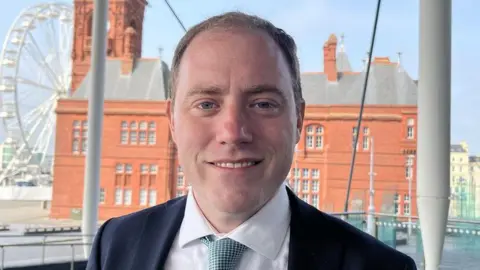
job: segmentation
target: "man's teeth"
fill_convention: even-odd
[[[229,162],[227,163],[215,163],[215,166],[227,168],[238,168],[247,167],[255,165],[255,162],[239,162],[231,163],[233,162]]]

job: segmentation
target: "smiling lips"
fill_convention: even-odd
[[[247,168],[252,167],[259,164],[262,160],[254,160],[250,159],[248,160],[228,161],[227,160],[223,161],[219,161],[209,162],[209,164],[213,165],[220,168],[234,169]]]

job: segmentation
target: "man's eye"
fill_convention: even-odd
[[[270,109],[278,107],[276,105],[269,102],[258,102],[253,105],[256,107],[262,109]]]
[[[215,108],[215,104],[212,102],[202,102],[197,106],[199,109],[206,110],[210,110]]]

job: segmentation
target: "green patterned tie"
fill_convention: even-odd
[[[234,270],[236,265],[240,259],[243,253],[247,248],[246,246],[229,238],[225,238],[217,240],[213,240],[208,236],[201,238],[201,240],[208,248],[208,260],[209,270]]]

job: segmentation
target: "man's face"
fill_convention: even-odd
[[[297,116],[292,87],[292,80],[288,65],[281,51],[274,41],[261,31],[238,28],[227,30],[212,30],[199,34],[191,43],[187,49],[180,64],[176,89],[175,103],[170,116],[171,130],[178,149],[178,156],[187,180],[192,186],[198,199],[217,211],[229,213],[240,213],[254,211],[271,198],[286,177],[291,166],[295,145],[299,139],[302,125],[304,105],[301,105],[301,113]]]

